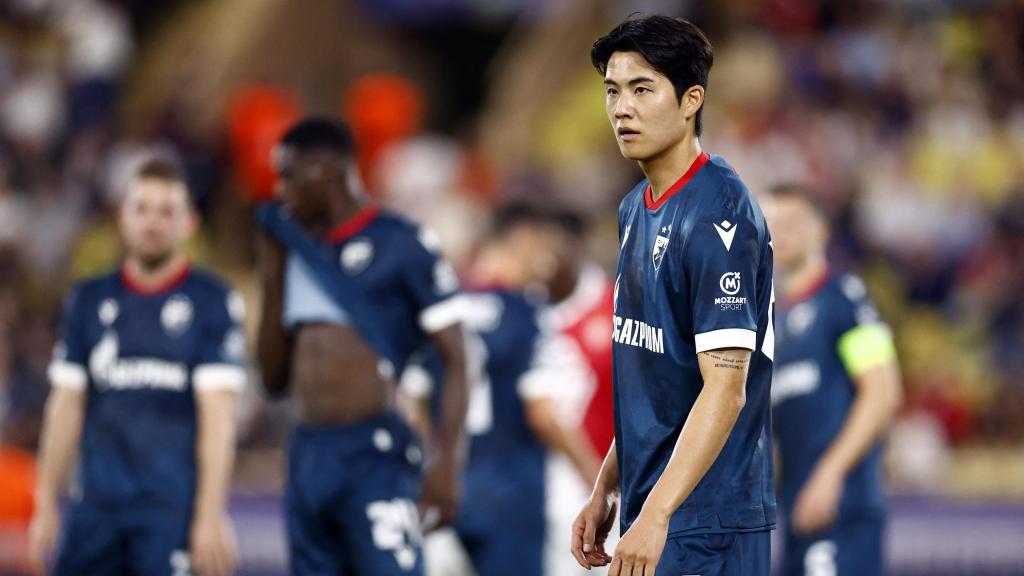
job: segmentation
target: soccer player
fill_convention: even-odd
[[[880,438],[894,417],[901,400],[900,378],[891,335],[870,301],[862,281],[853,275],[829,272],[826,254],[828,226],[823,212],[805,187],[789,185],[774,189],[768,213],[775,234],[775,258],[783,283],[777,325],[776,371],[772,393],[773,416],[780,457],[779,497],[786,526],[783,574],[794,576],[885,574],[883,543],[885,505]]]
[[[470,405],[466,424],[471,440],[465,479],[465,494],[455,526],[457,537],[477,574],[491,576],[528,574],[561,576],[566,573],[550,567],[546,547],[550,536],[546,517],[547,503],[567,496],[549,482],[547,452],[559,453],[578,467],[571,473],[596,472],[596,460],[580,427],[566,425],[555,398],[565,373],[559,347],[548,344],[553,335],[540,317],[538,305],[522,295],[524,286],[542,275],[539,270],[552,261],[548,216],[527,206],[513,205],[498,212],[492,233],[481,248],[471,276],[478,287],[467,291],[465,323],[471,370]],[[428,574],[435,576],[465,573],[457,546],[449,535],[437,535],[427,540]],[[403,379],[405,391],[418,400],[419,411],[427,413],[416,419],[430,421],[423,399],[439,371],[429,355],[415,382],[408,373]]]
[[[124,265],[109,274],[77,284],[67,296],[60,336],[49,371],[52,389],[47,403],[35,515],[31,530],[31,556],[38,572],[48,565],[58,532],[62,532],[52,573],[58,575],[97,575],[145,574],[175,576],[193,573],[220,575],[232,573],[236,565],[234,538],[226,510],[227,489],[234,458],[234,408],[236,395],[244,384],[245,337],[241,327],[244,311],[240,296],[211,274],[191,266],[183,248],[198,224],[183,177],[174,163],[156,158],[143,164],[131,182],[120,209],[120,226],[126,249]],[[62,523],[60,497],[77,450],[80,459],[66,522]]]
[[[560,451],[549,451],[546,465],[547,493],[558,496],[546,499],[548,523],[548,540],[545,553],[546,574],[567,575],[589,573],[564,551],[571,545],[571,533],[565,528],[571,525],[582,504],[586,502],[600,466],[600,455],[607,453],[614,435],[613,421],[611,316],[614,287],[603,270],[586,258],[586,224],[581,216],[569,209],[557,208],[545,211],[543,231],[547,251],[554,256],[542,275],[549,297],[549,304],[541,311],[541,321],[553,334],[545,340],[548,371],[552,376],[547,390],[554,414],[563,427],[586,436],[588,441],[574,461]]]
[[[366,201],[357,190],[351,134],[342,122],[313,118],[300,121],[283,136],[275,153],[280,200],[303,233],[323,246],[326,270],[268,234],[264,239],[263,278],[264,299],[259,334],[259,360],[265,388],[273,395],[289,391],[296,402],[298,419],[290,443],[286,505],[292,573],[300,576],[328,574],[389,575],[422,574],[420,517],[417,511],[422,453],[414,434],[393,409],[393,371],[400,373],[409,355],[429,341],[438,351],[445,368],[444,402],[436,449],[437,457],[423,485],[421,507],[447,524],[455,518],[462,464],[461,441],[466,400],[464,355],[456,275],[440,254],[434,236]],[[364,298],[357,308],[342,300],[323,279],[337,273]],[[377,327],[391,344],[393,357],[388,358],[362,330]]]
[[[698,139],[712,50],[704,34],[689,21],[661,16],[628,19],[595,43],[590,56],[604,78],[607,113],[623,156],[637,161],[647,177],[625,196],[619,210],[620,248],[614,300],[613,355],[615,414],[615,441],[604,462],[591,497],[573,525],[573,553],[582,566],[610,564],[610,576],[666,574],[768,575],[775,509],[769,399],[774,338],[772,327],[772,258],[769,234],[760,208],[732,168],[722,159],[703,151]],[[621,539],[610,558],[603,541],[614,518],[616,496],[621,500]]]

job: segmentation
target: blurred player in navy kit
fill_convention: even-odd
[[[469,570],[459,548],[463,548],[474,571],[481,576],[563,574],[547,567],[545,543],[549,540],[546,511],[548,501],[566,497],[557,488],[553,490],[545,471],[547,452],[562,454],[576,469],[575,473],[594,475],[597,465],[588,441],[579,426],[568,426],[561,419],[555,397],[565,375],[559,350],[548,344],[554,334],[542,325],[538,305],[522,295],[524,286],[539,277],[554,264],[548,216],[526,205],[513,205],[500,210],[470,274],[472,286],[465,293],[465,324],[470,363],[470,406],[467,418],[470,446],[463,499],[453,538],[451,534],[436,534],[427,541],[428,576],[465,575]],[[426,360],[403,375],[403,389],[415,402],[416,420],[428,429],[430,417],[426,396],[441,371],[428,353]]]
[[[775,234],[774,252],[783,284],[777,321],[776,371],[772,391],[773,417],[780,458],[779,497],[786,525],[783,573],[790,576],[885,574],[883,547],[885,504],[880,439],[897,412],[902,396],[898,366],[891,334],[876,312],[859,277],[829,271],[826,254],[828,222],[808,189],[793,185],[776,188],[771,195],[768,213]]]
[[[770,561],[770,534],[775,518],[769,400],[774,339],[772,324],[772,255],[768,231],[761,210],[733,169],[722,159],[700,149],[701,114],[713,50],[703,33],[686,19],[652,16],[627,20],[595,42],[591,54],[593,65],[605,77],[606,109],[622,155],[637,161],[647,178],[624,197],[619,210],[620,249],[614,297],[613,356],[615,415],[615,441],[605,460],[590,499],[574,522],[572,552],[582,566],[610,564],[610,576],[699,574],[768,576]],[[621,500],[621,539],[610,557],[603,542],[614,519],[616,499]]]
[[[456,275],[438,252],[437,242],[420,228],[365,201],[355,187],[352,140],[346,125],[327,119],[307,119],[292,127],[280,142],[275,159],[281,200],[293,219],[309,237],[330,248],[331,261],[365,296],[368,308],[352,309],[327,290],[307,260],[266,235],[263,251],[263,307],[259,333],[259,360],[265,386],[270,393],[291,392],[299,412],[289,448],[287,516],[292,573],[299,575],[393,575],[422,573],[420,520],[415,501],[447,524],[455,518],[464,447],[461,441],[466,402],[465,364]],[[356,315],[367,317],[394,342],[398,372],[409,355],[429,341],[435,346],[445,367],[444,406],[436,446],[437,456],[420,493],[421,452],[411,431],[392,408],[395,389],[390,370],[381,370],[382,358],[355,328]]]
[[[122,267],[108,275],[78,283],[67,297],[59,340],[49,372],[52,388],[46,410],[36,511],[31,530],[31,557],[40,573],[48,566],[57,535],[61,534],[52,573],[59,575],[224,575],[232,573],[237,563],[233,533],[226,511],[227,488],[234,460],[234,398],[244,384],[245,339],[241,327],[244,311],[240,296],[211,274],[192,267],[183,249],[198,224],[183,177],[173,163],[155,158],[142,166],[131,183],[120,210],[120,226],[127,254]],[[79,455],[78,473],[66,522],[62,522],[59,499],[76,451]]]

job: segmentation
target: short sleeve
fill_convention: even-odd
[[[422,330],[427,333],[434,333],[453,325],[461,320],[463,303],[458,294],[459,285],[456,273],[440,252],[440,244],[435,234],[426,230],[419,230],[416,237],[409,247],[406,256],[405,267],[407,284],[418,313],[418,322]]]
[[[843,299],[841,308],[833,316],[836,322],[837,344],[837,352],[848,374],[854,377],[858,376],[870,369],[896,359],[896,351],[892,335],[887,325],[883,322],[868,295],[865,285],[857,276],[847,275],[838,280]]]
[[[48,369],[48,377],[52,386],[81,390],[86,388],[88,378],[86,367],[89,352],[84,329],[84,312],[81,302],[81,288],[75,287],[65,296],[58,332],[58,337]]]
[[[757,283],[762,250],[763,236],[753,217],[741,215],[727,217],[705,218],[695,223],[684,249],[684,267],[689,288],[696,353],[723,348],[742,348],[752,350],[756,349],[757,321]]]
[[[234,290],[212,300],[201,338],[199,359],[193,371],[193,386],[197,390],[225,389],[239,391],[244,387],[246,380],[244,365],[246,354],[246,340],[243,326],[245,311],[244,303],[240,294]]]

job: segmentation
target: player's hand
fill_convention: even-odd
[[[419,504],[419,511],[425,533],[441,527],[454,523],[457,515],[460,489],[457,473],[461,468],[447,458],[441,458],[432,465],[425,478],[421,498]]]
[[[621,538],[616,548],[609,571],[608,576],[654,576],[657,567],[663,552],[667,537],[668,525],[668,518],[660,518],[642,511],[636,520]]]
[[[29,534],[28,553],[30,566],[34,574],[44,575],[50,563],[61,527],[61,518],[58,504],[54,502],[48,503],[39,502],[35,510],[29,528]]]
[[[832,525],[836,518],[843,485],[843,474],[826,467],[819,466],[813,472],[797,497],[793,513],[793,531],[799,535],[807,535],[822,531]]]
[[[271,276],[279,276],[283,274],[287,252],[285,246],[275,237],[267,231],[263,230],[259,233],[259,248],[258,252],[260,261],[264,274]]]
[[[617,502],[615,496],[598,494],[596,490],[576,518],[572,527],[572,539],[571,552],[581,566],[588,569],[598,566],[604,566],[610,563],[612,559],[605,551],[605,542],[616,518]]]
[[[238,556],[233,527],[230,520],[226,514],[197,515],[192,524],[190,536],[190,555],[193,571],[199,576],[228,576],[234,573],[238,566]]]

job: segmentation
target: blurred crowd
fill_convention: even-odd
[[[692,18],[708,32],[716,51],[706,110],[704,148],[728,159],[755,193],[782,182],[804,181],[816,188],[834,218],[834,265],[862,273],[897,337],[909,403],[892,441],[894,473],[907,487],[945,489],[957,453],[983,447],[1024,456],[1024,64],[1024,6],[1020,2],[751,0],[744,2],[501,2],[501,10],[468,0],[437,1],[438,17],[428,17],[399,2],[119,2],[111,0],[13,0],[0,4],[0,503],[2,518],[23,518],[32,498],[14,487],[28,485],[47,385],[45,376],[62,294],[72,280],[118,262],[115,206],[133,164],[155,149],[171,149],[182,159],[205,226],[191,253],[235,281],[256,309],[249,201],[272,193],[268,151],[283,127],[304,113],[346,114],[362,147],[359,165],[371,195],[438,230],[451,260],[466,266],[495,206],[509,200],[554,202],[580,210],[591,222],[590,256],[609,268],[615,260],[617,202],[639,177],[635,166],[619,157],[604,115],[603,92],[589,62],[589,42],[634,10],[674,13]],[[267,406],[253,386],[245,406],[242,445],[254,451],[279,445],[287,408]]]

